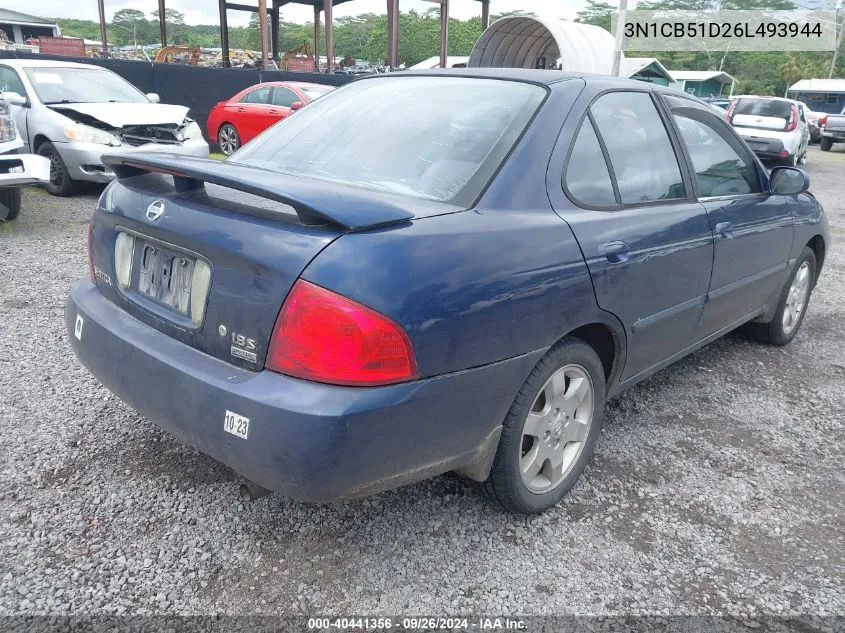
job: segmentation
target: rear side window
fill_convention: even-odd
[[[585,118],[569,158],[564,178],[564,186],[572,199],[582,206],[610,206],[616,204],[615,194],[609,172],[595,131],[589,118]]]
[[[753,163],[747,155],[741,154],[720,134],[717,127],[722,125],[720,121],[708,121],[710,114],[688,111],[683,113],[674,111],[673,116],[686,146],[695,171],[701,197],[729,196],[756,193],[761,191],[759,179]]]
[[[685,198],[686,193],[679,165],[665,126],[649,95],[641,92],[616,92],[603,95],[590,108],[599,133],[607,149],[619,192],[622,204],[633,204]]]
[[[273,91],[272,100],[273,105],[289,108],[293,103],[300,100],[298,96],[294,92],[287,88],[283,87],[275,87]]]

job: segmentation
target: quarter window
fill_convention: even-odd
[[[595,131],[589,118],[585,118],[573,147],[567,166],[564,181],[565,187],[574,201],[584,206],[608,206],[617,204],[610,175]]]
[[[686,146],[695,171],[701,197],[729,196],[756,193],[761,191],[760,183],[754,164],[748,156],[739,153],[731,145],[707,119],[710,115],[706,113],[684,113],[674,112],[673,116]],[[720,120],[712,123],[721,125]]]
[[[679,165],[665,127],[649,95],[641,92],[613,92],[600,97],[591,108],[595,123],[607,149],[619,192],[622,204],[632,204],[686,198],[686,193]]]

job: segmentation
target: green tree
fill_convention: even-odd
[[[149,40],[152,31],[150,22],[146,19],[145,14],[141,11],[133,9],[123,9],[116,12],[113,17],[111,24],[112,30],[109,35],[109,39],[114,43],[121,44],[133,44],[137,42],[140,46]]]
[[[169,8],[165,10],[165,22],[167,33],[168,42],[163,44],[170,44],[179,45],[187,43],[187,39],[188,27],[186,27],[183,13]],[[159,11],[155,10],[151,14],[156,25],[159,24]]]
[[[611,32],[611,13],[618,8],[600,0],[587,0],[587,4],[582,10],[577,13],[576,21],[580,23],[589,24],[601,27]]]

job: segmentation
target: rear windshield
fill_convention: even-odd
[[[231,156],[228,160],[287,174],[469,206],[488,182],[523,131],[546,94],[545,89],[532,84],[476,78],[407,76],[364,80],[350,84],[322,98],[273,127]]]
[[[791,104],[784,101],[768,99],[739,99],[733,114],[741,114],[768,117],[782,118],[786,120],[790,120]]]

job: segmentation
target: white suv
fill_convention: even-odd
[[[780,163],[792,166],[805,163],[810,139],[806,106],[801,102],[777,97],[739,96],[733,98],[727,110],[726,118],[746,142],[752,151],[762,159],[774,159]]]

